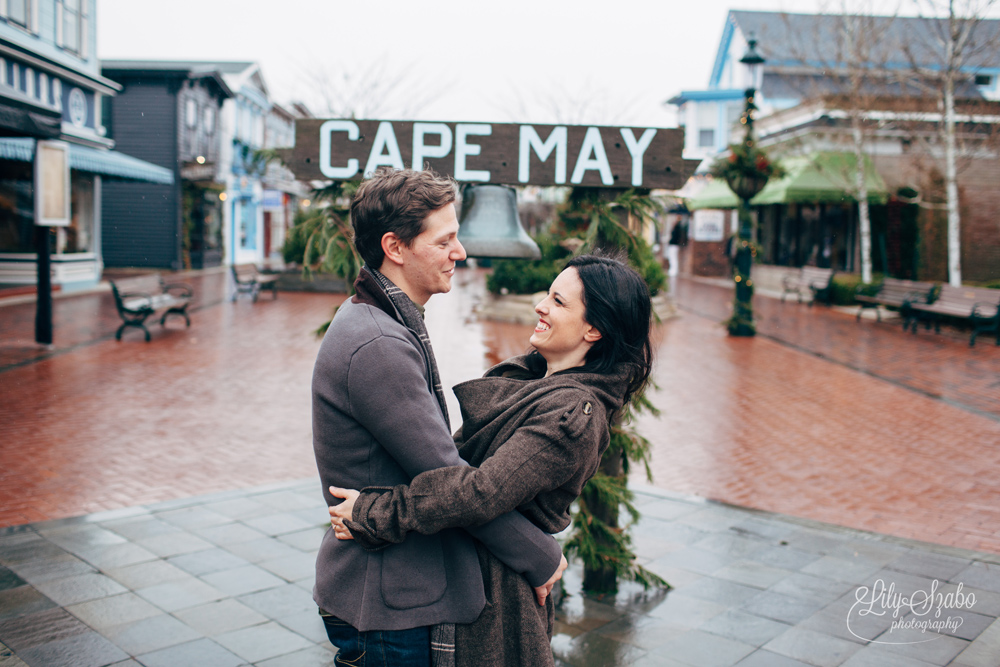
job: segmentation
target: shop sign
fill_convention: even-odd
[[[423,169],[426,164],[439,173],[449,174],[459,181],[516,185],[664,188],[680,188],[699,162],[682,158],[683,130],[661,128],[518,124],[306,119],[296,121],[296,145],[282,156],[299,180],[356,180],[382,166]]]
[[[70,222],[70,182],[69,147],[67,143],[59,141],[41,141],[37,142],[34,166],[35,216],[36,224],[42,226],[68,226]]]
[[[264,190],[262,197],[262,207],[271,209],[280,208],[283,206],[283,192],[276,190]]]
[[[721,210],[705,209],[694,211],[693,215],[692,234],[693,241],[706,242],[719,242],[724,239],[725,225],[725,212]]]

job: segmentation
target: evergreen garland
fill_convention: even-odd
[[[657,417],[660,413],[642,392],[633,396],[619,423],[612,424],[609,447],[603,456],[599,471],[588,482],[575,506],[570,537],[565,545],[565,554],[578,556],[584,564],[584,589],[597,593],[616,592],[618,580],[634,580],[645,588],[653,586],[670,587],[666,581],[637,563],[628,526],[619,527],[619,516],[623,508],[633,523],[640,515],[627,484],[630,467],[638,463],[643,465],[648,480],[652,479],[649,441],[637,432],[633,424],[634,415],[645,411]],[[606,200],[606,192],[588,188],[575,188],[561,217],[563,224],[589,220],[584,234],[585,242],[575,254],[584,254],[599,249],[621,248],[627,252],[629,261],[641,274],[654,294],[666,286],[666,277],[659,262],[646,242],[620,223],[616,211],[645,224],[660,208],[649,196],[629,189],[611,201]]]

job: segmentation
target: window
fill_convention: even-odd
[[[698,146],[701,148],[709,148],[714,147],[715,144],[714,129],[700,129],[698,137]]]
[[[188,128],[192,128],[196,127],[198,119],[198,112],[197,101],[191,97],[186,100],[185,111],[185,123]]]
[[[210,106],[206,106],[204,109],[204,116],[203,121],[205,133],[210,135],[210,134],[214,133],[215,127],[215,110]]]
[[[94,224],[94,178],[74,173],[71,180],[71,224],[67,227],[57,227],[57,252],[61,254],[91,252],[92,247]]]
[[[975,85],[980,86],[989,86],[993,84],[992,76],[990,75],[977,74],[975,77]]]
[[[20,25],[27,28],[29,25],[29,19],[31,11],[30,0],[7,0],[7,17],[9,21]]]
[[[57,41],[64,49],[86,57],[87,31],[86,0],[63,0],[57,7]]]

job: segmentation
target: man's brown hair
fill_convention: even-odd
[[[354,232],[354,245],[366,264],[373,268],[380,268],[385,256],[380,241],[386,233],[392,232],[408,247],[423,230],[423,222],[429,214],[455,201],[457,194],[457,183],[450,177],[439,175],[431,170],[394,169],[390,167],[380,167],[359,186],[351,205],[351,219]]]

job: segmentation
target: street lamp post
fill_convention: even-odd
[[[739,199],[738,215],[739,222],[735,263],[735,295],[733,315],[727,327],[731,336],[753,336],[755,332],[752,301],[753,291],[753,282],[751,278],[751,269],[755,253],[752,240],[753,228],[750,201],[767,183],[768,177],[763,174],[746,173],[727,177],[727,183]],[[766,61],[756,50],[757,40],[751,35],[748,41],[748,49],[740,61],[747,66],[750,76],[750,85],[745,91],[745,112],[741,120],[746,127],[743,150],[749,152],[754,148],[753,127],[754,113],[757,109],[755,104],[756,84],[759,68]]]

